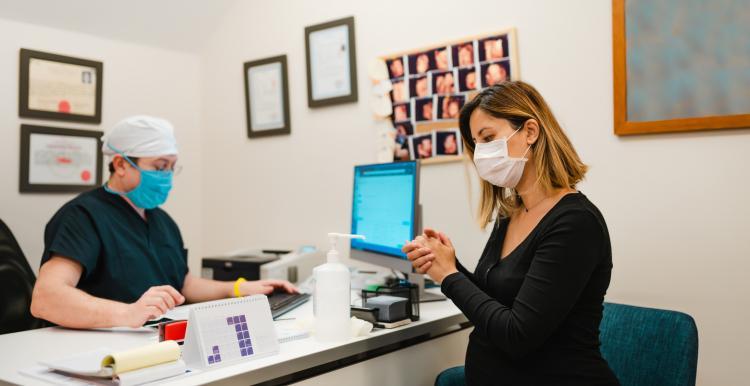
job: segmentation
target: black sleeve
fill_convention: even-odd
[[[473,273],[469,272],[461,263],[457,260],[459,259],[456,260],[457,270],[473,282],[476,283]]]
[[[446,277],[442,283],[442,290],[462,311],[472,323],[486,335],[495,346],[512,357],[520,358],[537,348],[550,336],[565,318],[578,299],[600,259],[604,235],[601,226],[592,213],[582,210],[562,214],[541,238],[528,271],[514,302],[510,307],[499,302],[485,293],[462,272],[456,272]]]
[[[490,245],[498,236],[499,229],[502,222],[508,220],[497,220],[494,225],[490,235],[489,240],[483,251],[482,256],[486,255],[489,249]],[[456,256],[456,262],[457,270],[465,276],[474,283],[476,284],[476,280],[474,274],[470,272],[467,268],[464,267]]]
[[[84,269],[82,277],[88,277],[96,267],[101,247],[100,239],[92,219],[84,208],[75,205],[65,207],[52,218],[45,228],[45,249],[41,262],[42,266],[54,255],[59,255],[73,260],[81,264]]]

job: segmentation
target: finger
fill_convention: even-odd
[[[417,267],[421,267],[422,266],[428,262],[435,260],[435,256],[434,254],[430,254],[415,260],[412,264]]]
[[[438,234],[440,233],[431,228],[425,228],[424,231],[424,235],[430,238],[437,238],[439,237]]]
[[[283,288],[289,293],[299,293],[299,291],[297,287],[292,284],[288,282],[286,282],[283,284]]]
[[[408,254],[407,253],[407,258],[411,261],[412,261],[425,255],[432,253],[432,250],[428,248],[420,248]]]
[[[427,272],[432,266],[432,262],[428,262],[423,265],[423,266],[418,269],[417,268],[418,273],[423,274],[427,273]]]
[[[152,319],[154,319],[159,317],[164,314],[156,307],[154,306],[146,306],[146,311],[148,318],[147,320]]]
[[[178,291],[173,287],[169,285],[159,286],[158,288],[163,290],[170,294],[174,300],[175,304],[180,305],[178,304],[182,304],[185,300],[184,296]]]
[[[438,232],[440,237],[441,242],[447,246],[451,248],[454,248],[452,242],[448,236],[441,232]]]
[[[408,253],[420,247],[420,245],[413,242],[407,242],[401,249],[403,253]]]
[[[161,297],[165,302],[169,309],[171,309],[175,307],[175,299],[172,298],[171,294],[163,290],[159,290],[154,292],[154,295]]]
[[[266,295],[271,293],[274,291],[274,287],[273,286],[263,285],[261,287],[261,294],[266,294]]]
[[[152,296],[147,299],[146,305],[158,308],[161,313],[166,313],[168,309],[165,302],[163,298],[157,295],[153,296]]]
[[[283,289],[287,292],[289,293],[293,293],[298,292],[296,288],[296,287],[289,282],[285,280],[264,280],[263,283],[265,285],[270,285],[274,287],[275,288],[279,288]]]

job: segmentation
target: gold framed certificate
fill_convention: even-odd
[[[19,116],[29,118],[69,121],[87,123],[101,123],[101,107],[103,66],[102,62],[25,49],[21,49],[20,54],[19,105]]]
[[[19,192],[24,193],[33,192],[56,193],[81,192],[94,188],[102,184],[102,165],[101,138],[103,133],[99,131],[82,130],[28,125],[21,125],[20,174]]]

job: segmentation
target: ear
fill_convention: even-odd
[[[126,168],[129,166],[128,163],[121,155],[118,154],[113,157],[112,161],[115,172],[113,173],[120,177],[124,176],[126,172]]]
[[[538,139],[540,130],[538,122],[533,118],[527,120],[524,124],[526,130],[527,142],[529,146],[533,145]]]

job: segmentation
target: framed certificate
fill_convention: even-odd
[[[286,55],[282,55],[244,63],[245,96],[246,102],[248,138],[253,138],[290,133],[290,120],[288,87],[287,64]]]
[[[305,32],[307,73],[308,107],[318,107],[358,101],[357,85],[356,58],[354,26],[354,17],[342,19],[312,26],[306,27]]]
[[[19,113],[21,117],[89,123],[101,123],[101,108],[103,63],[95,61],[24,49],[20,50]]]
[[[20,174],[19,191],[23,193],[32,192],[62,193],[86,191],[102,184],[102,165],[101,138],[104,133],[97,131],[82,130],[26,125],[21,125]]]

